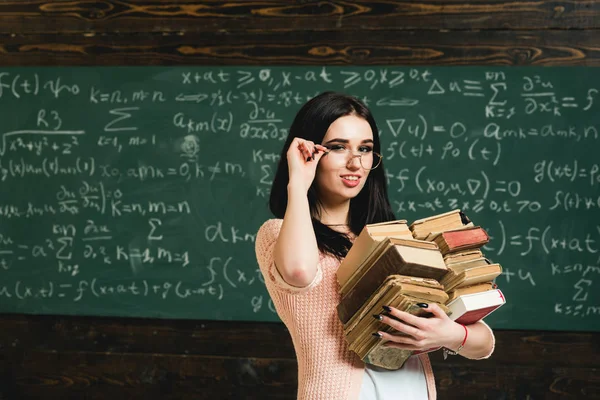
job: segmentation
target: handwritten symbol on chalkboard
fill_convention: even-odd
[[[68,136],[75,135],[84,135],[86,131],[80,130],[75,131],[71,130],[54,131],[46,130],[19,130],[17,131],[6,132],[2,134],[2,139],[0,147],[0,156],[4,156],[6,149],[6,145],[7,137],[11,136],[30,135],[40,135],[44,136],[55,135],[64,135]]]
[[[181,145],[181,149],[183,153],[182,156],[192,158],[198,154],[199,150],[199,140],[197,136],[193,135],[187,135],[183,140]]]

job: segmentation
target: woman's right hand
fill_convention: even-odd
[[[326,154],[327,148],[311,141],[296,137],[292,142],[287,153],[287,159],[289,167],[289,171],[290,183],[295,182],[302,184],[306,191],[310,188],[315,176],[318,163],[321,157]]]

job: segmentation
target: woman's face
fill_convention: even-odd
[[[334,205],[347,201],[357,196],[364,186],[370,170],[365,168],[370,168],[373,164],[373,133],[368,121],[356,115],[349,115],[338,118],[331,124],[321,144],[331,150],[321,158],[317,170],[315,180],[320,199],[326,204]]]

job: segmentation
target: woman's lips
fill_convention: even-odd
[[[360,178],[358,177],[354,177],[356,178],[349,179],[349,176],[342,176],[342,181],[345,186],[351,188],[353,188],[359,185],[360,183]]]

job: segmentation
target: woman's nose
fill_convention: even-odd
[[[348,161],[347,166],[357,169],[360,168],[361,165],[360,158],[362,156],[358,155],[354,155],[354,153]]]

